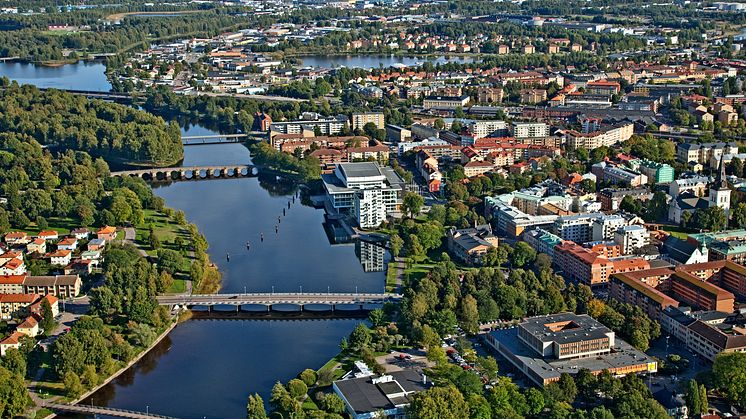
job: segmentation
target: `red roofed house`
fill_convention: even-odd
[[[32,241],[26,245],[26,251],[29,253],[37,253],[42,254],[46,253],[46,241],[41,238],[36,238]]]
[[[24,245],[30,242],[31,238],[24,232],[10,232],[5,235],[4,239],[7,244],[12,245]]]
[[[31,337],[36,337],[39,333],[39,326],[38,322],[34,316],[28,316],[25,320],[16,327],[16,331],[22,334]]]
[[[45,230],[47,231],[42,231],[36,236],[40,238],[41,238],[45,240],[56,240],[60,237],[59,236],[58,232],[53,230]]]
[[[72,256],[72,252],[68,250],[58,250],[54,252],[46,255],[50,259],[50,263],[53,265],[65,266],[69,264]]]
[[[45,300],[49,302],[53,317],[57,317],[59,314],[59,302],[58,298],[53,295],[48,294],[34,302],[29,308],[30,313],[41,318],[43,317],[43,313],[42,304]]]
[[[25,280],[28,275],[25,274],[21,275],[8,275],[0,276],[0,293],[5,294],[20,294],[24,293],[23,285]]]
[[[28,316],[30,313],[29,307],[41,297],[37,294],[0,294],[0,319],[7,320],[15,317]]]
[[[109,226],[105,226],[97,231],[96,234],[97,234],[97,238],[106,240],[108,242],[112,241],[116,239],[117,231],[116,227]]]
[[[14,348],[16,349],[20,348],[20,341],[25,336],[21,333],[16,331],[11,334],[11,335],[0,341],[0,356],[5,356],[6,352],[10,349]]]
[[[6,276],[9,275],[23,275],[26,271],[26,267],[23,258],[22,254],[19,252],[6,252],[0,256],[0,275]]]
[[[67,237],[58,242],[57,246],[58,250],[67,250],[72,251],[76,250],[78,241],[75,237]]]

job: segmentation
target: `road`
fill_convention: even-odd
[[[235,304],[308,304],[358,304],[375,303],[392,300],[398,300],[402,296],[398,294],[334,293],[250,293],[246,294],[225,294],[203,295],[164,295],[156,297],[160,305],[180,305],[186,303],[192,305]]]

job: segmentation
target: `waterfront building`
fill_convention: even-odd
[[[405,369],[400,371],[390,372],[385,375],[379,376],[371,375],[334,381],[332,385],[334,392],[344,401],[346,412],[354,419],[371,419],[378,418],[381,411],[385,417],[396,418],[405,418],[406,408],[410,403],[412,395],[426,390],[431,386],[426,377],[411,369]]]
[[[388,216],[399,212],[401,203],[404,182],[391,167],[381,167],[377,164],[372,162],[362,162],[360,163],[344,163],[338,164],[333,174],[322,174],[322,180],[327,196],[327,209],[333,212],[349,214],[354,217],[360,227],[367,228],[378,227]]]
[[[486,342],[537,386],[543,386],[559,380],[562,373],[575,374],[583,368],[594,374],[598,374],[605,370],[615,375],[624,375],[634,373],[652,373],[657,371],[657,361],[615,336],[614,332],[589,316],[570,313],[559,313],[550,315],[527,318],[516,327],[491,331],[486,336]]]

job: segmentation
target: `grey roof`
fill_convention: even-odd
[[[368,177],[381,176],[382,174],[381,170],[377,163],[371,162],[361,162],[359,163],[340,163],[338,166],[347,178],[356,177]]]
[[[668,254],[669,257],[680,263],[686,263],[697,248],[698,247],[685,240],[680,239],[670,235],[663,243],[662,249],[664,253]]]
[[[557,342],[561,344],[578,341],[584,341],[592,339],[603,339],[611,330],[587,315],[577,315],[573,313],[559,313],[551,315],[531,317],[524,320],[520,325],[537,339],[543,342]],[[548,323],[571,322],[569,326],[557,331],[554,331],[546,326]]]
[[[422,376],[414,370],[403,370],[386,374],[394,378],[395,382],[373,384],[373,377],[366,377],[335,381],[334,384],[354,411],[359,414],[384,410],[393,409],[398,405],[409,404],[409,396],[388,398],[387,394],[391,395],[401,393],[402,388],[407,394],[426,390],[429,386],[423,383]]]

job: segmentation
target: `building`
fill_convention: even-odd
[[[609,147],[627,140],[634,134],[634,124],[630,122],[623,122],[615,125],[599,127],[597,130],[586,132],[580,132],[573,130],[565,131],[567,145],[574,148],[578,148],[582,147],[588,150],[592,150],[596,148],[604,146]]]
[[[608,258],[597,251],[584,247],[572,242],[567,241],[555,246],[553,262],[557,269],[563,273],[563,277],[569,280],[581,282],[590,286],[602,285],[607,283],[612,274],[617,273],[645,270],[650,268],[650,263],[642,258]]]
[[[462,108],[469,104],[470,98],[467,94],[460,96],[428,96],[423,99],[423,109],[449,110],[454,110],[458,108]]]
[[[488,224],[483,225],[478,225],[473,228],[459,229],[452,227],[446,233],[447,244],[449,252],[461,261],[468,264],[477,265],[482,263],[482,258],[489,250],[498,246],[498,238],[493,235],[491,226]]]
[[[21,323],[16,326],[16,331],[26,336],[33,337],[37,336],[39,334],[40,330],[38,321],[36,320],[34,316],[28,316]]]
[[[279,122],[274,122],[270,124],[270,132],[285,134],[301,134],[305,129],[313,132],[318,129],[321,135],[332,135],[339,134],[349,122],[347,117],[343,115],[339,115],[335,117],[328,118],[324,118],[318,115],[309,115],[315,118],[295,121]]]
[[[502,88],[486,87],[478,87],[477,92],[478,102],[483,103],[499,103],[503,101],[504,96],[504,92]]]
[[[386,124],[385,128],[386,130],[386,137],[388,141],[400,143],[407,142],[411,140],[413,135],[411,130],[402,127],[397,125],[390,124]]]
[[[7,320],[14,318],[24,317],[30,315],[30,306],[35,302],[40,299],[40,295],[34,294],[0,294],[0,319]]]
[[[404,418],[406,408],[411,401],[411,396],[419,392],[427,390],[430,386],[426,377],[411,369],[405,369],[400,371],[391,372],[386,375],[378,377],[372,375],[363,377],[340,380],[333,382],[333,391],[344,401],[346,412],[354,419],[371,419],[380,417],[378,412],[383,412],[384,417],[397,418]]]
[[[359,163],[341,163],[335,168],[334,173],[322,175],[322,180],[327,196],[327,209],[339,213],[346,213],[352,215],[361,227],[366,228],[378,227],[385,220],[387,216],[392,215],[400,210],[404,182],[391,167],[380,167],[377,163],[367,162]]]
[[[531,138],[539,138],[548,137],[550,134],[550,129],[549,124],[537,122],[513,122],[511,126],[512,128],[512,136],[518,139]]]
[[[4,275],[0,276],[0,294],[23,294],[24,292],[23,284],[26,279],[28,275],[23,274],[21,275]]]
[[[58,298],[70,298],[78,295],[82,284],[80,277],[76,275],[52,275],[48,276],[27,276],[22,283],[22,293],[46,295],[50,294]]]
[[[655,162],[643,159],[640,164],[639,170],[643,175],[647,176],[649,182],[655,184],[659,184],[663,183],[667,184],[673,182],[674,178],[674,168],[668,164]]]
[[[680,302],[642,281],[648,276],[662,275],[667,276],[671,273],[665,268],[662,273],[654,269],[649,271],[643,271],[615,274],[610,278],[609,285],[609,296],[613,299],[619,302],[640,307],[652,320],[661,321],[661,312],[670,306],[678,307]]]
[[[522,89],[520,92],[520,99],[521,103],[526,104],[536,104],[547,100],[547,91],[543,89]]]
[[[51,253],[47,254],[47,258],[49,258],[52,265],[62,266],[66,266],[71,262],[72,254],[71,250],[61,250],[61,249]]]
[[[621,249],[622,254],[627,255],[634,254],[639,249],[650,244],[650,234],[646,228],[640,225],[628,225],[619,227],[614,233],[614,241]]]
[[[116,240],[117,231],[116,227],[110,226],[107,225],[98,230],[97,230],[96,234],[97,238],[109,242]]]
[[[519,370],[533,383],[543,386],[559,380],[562,373],[575,374],[582,369],[586,369],[595,375],[607,370],[614,375],[624,375],[634,373],[650,373],[658,371],[656,361],[615,336],[614,332],[587,315],[578,315],[570,313],[561,313],[550,315],[527,318],[516,327],[492,331],[486,335],[486,342],[515,367]]]
[[[555,247],[562,242],[562,239],[548,231],[541,228],[536,228],[524,232],[522,236],[523,240],[537,251],[537,253],[544,253],[553,258]]]
[[[626,188],[622,189],[612,188],[604,188],[597,193],[597,199],[601,204],[601,209],[604,211],[617,211],[621,202],[625,196],[630,196],[638,200],[646,200],[652,195],[646,187],[638,187],[636,188]]]
[[[4,339],[0,341],[0,356],[5,356],[5,355],[9,349],[19,349],[21,345],[21,341],[25,335],[17,331],[15,331]]]
[[[735,143],[704,143],[700,144],[687,142],[677,144],[676,150],[677,154],[677,160],[684,163],[696,162],[705,165],[712,160],[719,161],[723,154],[738,154],[738,145]]]
[[[709,322],[698,318],[700,313],[696,313],[684,308],[669,307],[662,312],[660,324],[663,330],[685,344],[690,351],[699,355],[710,361],[714,361],[715,357],[721,353],[746,352],[746,330],[743,326],[742,321],[732,321],[726,317],[725,321]]]
[[[379,129],[385,129],[386,125],[385,124],[384,114],[381,112],[367,112],[363,113],[353,113],[351,118],[352,122],[352,130],[362,130],[365,125],[369,123],[373,123]]]
[[[677,271],[671,275],[669,293],[677,300],[691,306],[706,310],[713,310],[727,312],[732,312],[734,308],[735,295],[717,286],[702,280],[698,277],[687,272]]]

